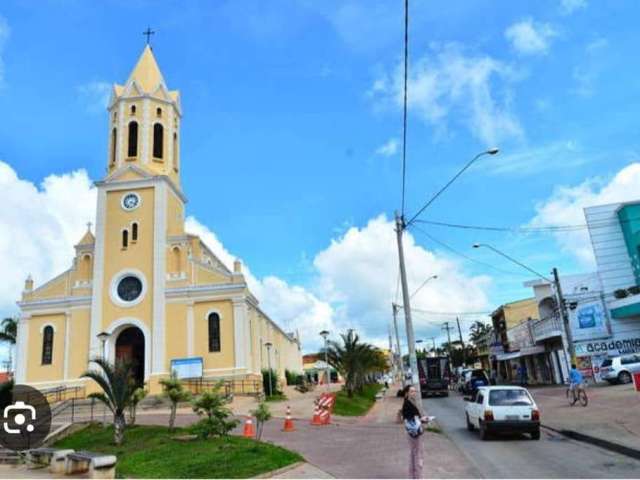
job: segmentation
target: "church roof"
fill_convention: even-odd
[[[164,84],[164,80],[152,51],[149,45],[146,45],[140,57],[129,78],[128,83],[134,80],[139,87],[146,93],[151,93],[157,89],[158,85]]]

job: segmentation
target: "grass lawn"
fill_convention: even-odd
[[[369,384],[364,387],[362,392],[358,393],[354,393],[353,397],[349,398],[345,390],[339,391],[336,396],[336,401],[333,414],[337,415],[346,416],[358,416],[366,414],[376,401],[374,396],[384,387],[380,384]]]
[[[189,434],[187,429],[177,429],[171,435],[167,427],[155,426],[140,426],[126,427],[124,444],[118,448],[113,443],[113,428],[94,424],[57,442],[54,448],[68,448],[115,454],[118,458],[116,473],[118,477],[141,478],[246,478],[277,469],[302,460],[300,455],[277,446],[231,435],[226,439],[217,438],[208,440],[176,441],[171,436]]]

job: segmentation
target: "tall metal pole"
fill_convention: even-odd
[[[568,352],[570,359],[570,363],[576,363],[576,358],[575,351],[566,304],[563,296],[558,273],[557,268],[554,267],[552,271],[557,297],[558,306],[563,322],[567,345]]]
[[[271,345],[272,344],[268,343],[266,345],[267,349],[268,363],[268,373],[269,391],[269,395],[271,398],[272,394],[272,382],[270,358],[270,351]]]
[[[463,367],[466,363],[466,353],[460,326],[459,317],[456,317],[456,321],[459,334],[459,337],[462,348],[462,353]]]
[[[399,333],[397,319],[397,315],[399,306],[393,303],[392,304],[393,318],[395,334],[396,344],[396,352],[398,360],[397,361],[399,372],[403,377],[404,370],[401,350],[399,338]]]
[[[328,362],[328,361],[327,339],[325,335],[324,342],[325,355],[326,375],[326,384],[327,392],[330,388],[329,384],[331,380],[330,377],[330,368]]]
[[[403,245],[404,220],[400,214],[396,211],[396,229],[398,249],[400,272],[405,319],[406,331],[409,355],[409,361],[412,377],[412,384],[419,385],[418,368],[415,346],[415,339],[411,315],[410,296],[408,289],[404,256]]]
[[[449,321],[445,322],[444,323],[443,329],[446,329],[447,333],[448,341],[448,351],[449,361],[452,362],[451,347],[451,340],[450,331],[454,328],[449,326]]]

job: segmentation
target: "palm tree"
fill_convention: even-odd
[[[113,364],[106,360],[101,358],[97,358],[91,361],[98,366],[100,370],[89,370],[83,373],[82,377],[93,379],[98,385],[102,388],[103,392],[92,393],[88,397],[95,398],[105,404],[113,414],[114,434],[114,444],[121,445],[124,438],[124,430],[126,425],[125,414],[126,409],[131,405],[137,386],[133,374],[134,370],[132,364],[128,362],[117,362]]]
[[[472,343],[475,344],[483,337],[492,331],[492,326],[488,324],[484,323],[480,321],[476,321],[470,326],[470,331],[469,338]]]
[[[0,323],[0,341],[8,342],[15,345],[17,336],[17,319],[15,318],[8,317],[3,319]]]
[[[178,379],[176,374],[173,371],[169,378],[161,379],[160,383],[163,389],[163,395],[169,400],[171,405],[170,408],[169,428],[172,432],[174,429],[177,407],[179,402],[191,400],[191,396],[190,392],[184,389],[182,382]]]
[[[327,347],[327,355],[329,364],[335,368],[345,379],[345,388],[349,397],[353,396],[354,391],[359,390],[370,380],[370,375],[376,372],[381,372],[387,370],[386,360],[382,352],[375,347],[369,344],[360,342],[357,333],[350,329],[346,334],[341,334],[342,342],[329,341]]]

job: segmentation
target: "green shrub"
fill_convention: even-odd
[[[281,393],[278,389],[278,379],[277,374],[275,370],[271,369],[271,376],[268,369],[263,369],[262,371],[263,387],[265,396],[273,395],[277,395]],[[271,388],[269,388],[269,379],[271,379]]]
[[[227,406],[230,400],[223,395],[220,391],[223,385],[222,380],[210,392],[205,392],[192,401],[192,408],[199,416],[206,416],[192,427],[193,432],[205,439],[214,436],[218,436],[225,437],[239,424],[239,420],[231,418],[232,412]]]

